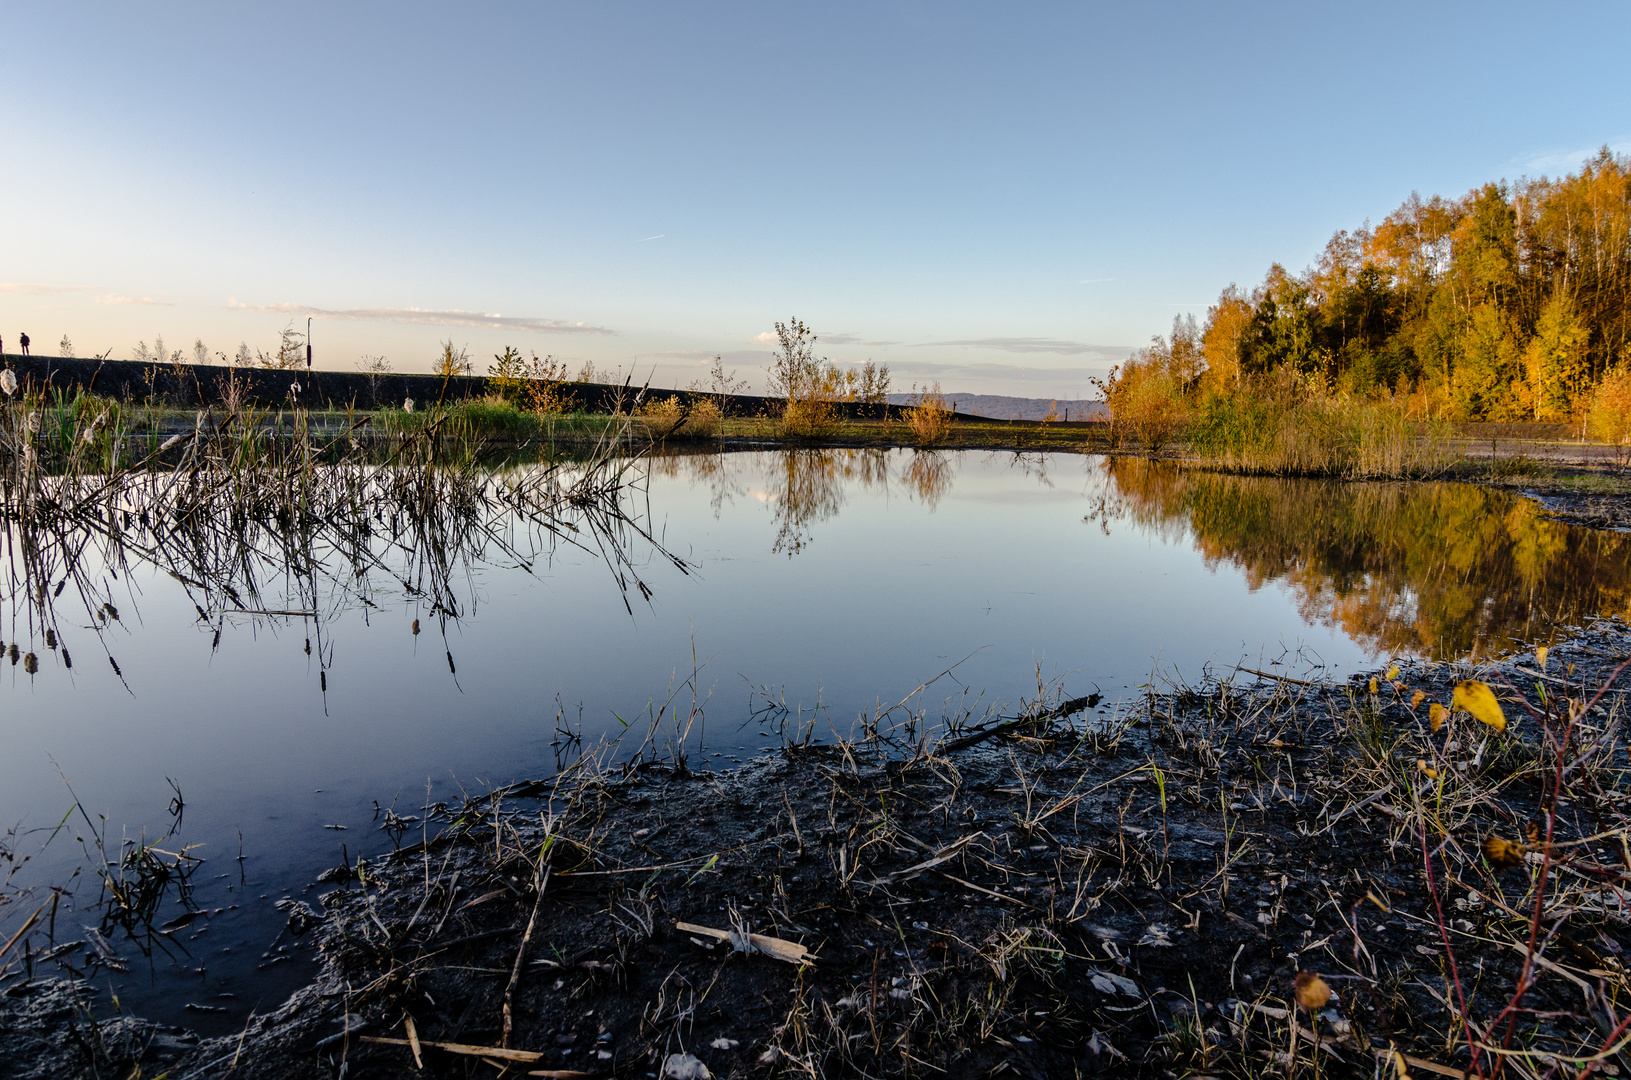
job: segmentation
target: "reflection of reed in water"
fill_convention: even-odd
[[[1374,655],[1410,653],[1447,659],[1496,652],[1520,643],[1548,640],[1555,629],[1594,617],[1631,614],[1631,537],[1565,525],[1544,517],[1533,502],[1471,485],[1446,483],[1358,483],[1241,477],[1128,458],[1110,458],[1103,465],[1111,482],[1106,520],[1125,519],[1193,543],[1210,563],[1224,562],[1242,569],[1252,589],[1276,581],[1290,588],[1305,619],[1340,628]]]
[[[473,605],[470,574],[497,560],[530,570],[564,542],[602,557],[623,591],[650,592],[635,571],[631,548],[639,541],[685,570],[655,542],[625,496],[643,480],[635,462],[612,457],[613,443],[585,463],[543,463],[496,470],[482,467],[468,445],[445,446],[436,422],[372,451],[340,438],[318,439],[297,412],[292,433],[281,436],[227,417],[218,424],[201,412],[192,429],[161,442],[122,431],[101,417],[87,421],[35,399],[0,403],[0,523],[4,529],[3,602],[31,644],[42,639],[66,670],[73,664],[58,607],[67,596],[81,607],[116,673],[107,631],[121,621],[114,591],[121,586],[133,602],[131,572],[155,568],[176,580],[217,638],[228,618],[268,616],[311,620],[322,687],[332,658],[324,630],[326,620],[349,606],[377,607],[378,586],[388,581],[445,625]],[[130,455],[123,443],[145,444],[146,453]]]

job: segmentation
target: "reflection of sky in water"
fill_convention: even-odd
[[[1344,634],[1306,621],[1295,592],[1279,584],[1253,588],[1233,562],[1205,560],[1182,530],[1092,519],[1107,484],[1097,459],[1054,457],[1041,470],[1010,455],[840,452],[790,470],[779,452],[677,460],[659,465],[649,487],[654,530],[668,547],[698,567],[689,578],[654,559],[640,567],[655,596],[629,615],[601,562],[569,550],[533,575],[492,567],[476,573],[477,615],[448,631],[459,675],[451,678],[434,620],[415,639],[411,613],[382,595],[377,612],[353,607],[324,631],[333,648],[325,703],[300,621],[244,620],[228,627],[212,656],[210,631],[167,577],[136,575],[136,601],[110,640],[132,691],[127,694],[89,641],[79,645],[71,678],[50,659],[32,682],[16,667],[4,668],[6,753],[0,761],[0,822],[53,826],[70,801],[51,764],[55,760],[90,810],[119,826],[162,828],[169,776],[187,796],[184,840],[205,844],[200,901],[208,908],[241,900],[225,890],[241,828],[253,901],[192,945],[213,948],[211,987],[238,991],[243,1009],[258,1003],[242,983],[280,920],[259,897],[299,889],[339,856],[385,843],[370,825],[374,800],[416,813],[429,777],[443,800],[456,788],[548,773],[558,710],[591,741],[639,718],[690,673],[693,653],[702,667],[708,752],[741,756],[760,743],[757,725],[745,725],[751,684],[776,687],[790,704],[824,702],[841,726],[880,700],[892,702],[956,662],[955,679],[995,703],[1036,692],[1036,669],[1074,695],[1100,687],[1111,701],[1131,695],[1157,665],[1195,678],[1207,664],[1260,666],[1295,651],[1344,671],[1366,658]],[[139,1008],[165,1011],[134,974],[122,994]],[[958,690],[945,680],[928,693],[932,704]]]

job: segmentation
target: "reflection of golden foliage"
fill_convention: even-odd
[[[1239,568],[1252,588],[1278,581],[1290,589],[1304,618],[1338,627],[1374,654],[1458,657],[1502,650],[1525,640],[1546,639],[1552,627],[1579,623],[1594,615],[1631,614],[1631,537],[1565,525],[1542,516],[1516,497],[1476,486],[1447,483],[1348,483],[1226,475],[1133,458],[1110,458],[1104,464],[1120,514],[1175,540],[1188,539],[1212,565],[1223,561]]]
[[[921,450],[915,452],[903,471],[902,477],[915,493],[932,511],[951,486],[954,472],[949,461],[942,453]]]

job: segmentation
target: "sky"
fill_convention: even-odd
[[[871,1],[853,4],[0,3],[0,339],[9,353],[26,331],[35,351],[130,357],[138,343],[274,350],[284,327],[310,324],[317,366],[345,370],[380,355],[397,371],[429,371],[444,339],[468,350],[479,373],[505,345],[674,387],[702,378],[714,356],[761,388],[777,321],[801,318],[835,362],[889,364],[896,389],[938,380],[946,391],[1090,398],[1090,381],[1187,312],[1200,317],[1230,281],[1249,287],[1277,260],[1295,271],[1312,263],[1333,231],[1380,220],[1414,190],[1456,196],[1485,181],[1568,172],[1600,145],[1631,152],[1631,79],[1599,52],[1603,42],[1631,40],[1631,4],[976,4]]]

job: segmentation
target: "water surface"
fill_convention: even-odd
[[[552,772],[563,750],[635,729],[672,694],[704,702],[691,760],[721,768],[775,741],[764,706],[777,701],[829,739],[857,716],[940,676],[918,699],[932,715],[1035,697],[1040,682],[1074,696],[1100,690],[1111,708],[1157,672],[1190,680],[1244,666],[1340,675],[1392,655],[1458,656],[1495,651],[1628,606],[1631,548],[1625,537],[1550,522],[1530,502],[1464,484],[1340,484],[1227,477],[1134,460],[1004,454],[794,450],[654,458],[640,508],[656,542],[686,563],[682,570],[637,536],[628,538],[629,567],[651,591],[625,590],[592,545],[531,552],[485,541],[451,566],[444,593],[407,587],[411,572],[324,592],[274,574],[242,609],[320,611],[310,618],[206,610],[166,571],[138,561],[119,577],[118,616],[63,621],[57,650],[30,631],[26,573],[11,567],[5,640],[39,656],[38,674],[5,663],[0,822],[21,828],[11,846],[32,852],[78,798],[92,822],[105,814],[110,840],[163,833],[176,789],[185,803],[176,843],[198,844],[197,903],[223,912],[171,936],[172,953],[97,976],[139,1011],[199,1028],[234,1029],[249,1008],[273,1006],[307,971],[299,958],[263,967],[284,918],[271,905],[285,894],[314,899],[319,871],[390,844],[376,825],[381,806],[415,814],[426,799]],[[85,821],[77,819],[23,874],[65,877],[81,864]],[[226,1012],[185,1011],[188,1001]]]

